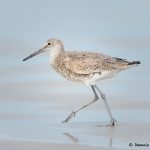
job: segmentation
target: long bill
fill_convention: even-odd
[[[22,60],[25,61],[41,53],[46,52],[44,50],[46,49],[42,48],[41,49],[35,52]]]

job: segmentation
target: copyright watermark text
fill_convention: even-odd
[[[142,147],[140,148],[144,147],[147,148],[145,147],[150,147],[150,144],[148,143],[139,143],[135,142],[133,143],[129,143],[129,147],[140,147],[138,148]]]

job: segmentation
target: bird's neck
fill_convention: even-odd
[[[58,56],[63,56],[65,52],[63,47],[58,47],[60,48],[56,48],[52,50],[51,49],[50,56],[50,63],[51,65],[55,65],[55,62],[56,58],[60,57]]]

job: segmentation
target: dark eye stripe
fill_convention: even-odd
[[[51,43],[48,43],[48,45],[51,45]]]

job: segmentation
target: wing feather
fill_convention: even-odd
[[[110,56],[99,53],[82,52],[67,52],[64,59],[65,63],[67,68],[76,73],[83,74],[89,74],[98,72],[102,72],[101,71],[106,69],[107,70],[110,65],[111,61],[110,61],[112,58]]]

